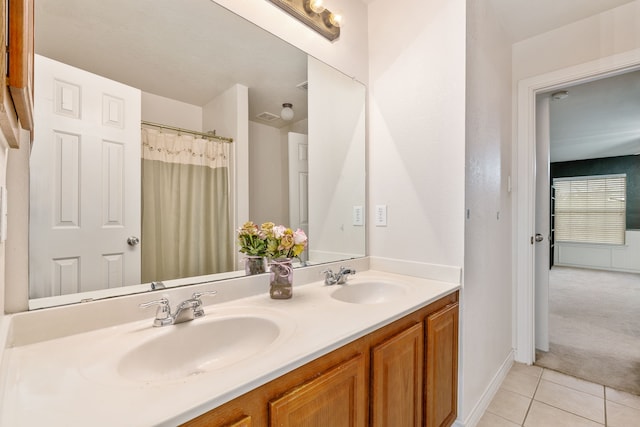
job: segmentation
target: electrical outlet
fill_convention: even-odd
[[[356,226],[363,226],[364,224],[363,207],[361,206],[353,206],[353,225]]]
[[[376,205],[375,212],[375,225],[378,226],[387,226],[387,205]]]

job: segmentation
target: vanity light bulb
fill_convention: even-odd
[[[322,13],[325,9],[324,5],[323,4],[323,0],[309,0],[309,7],[313,12],[318,14]]]
[[[340,27],[342,23],[343,19],[342,14],[338,13],[331,13],[329,17],[329,20],[332,26],[333,25],[335,27]]]

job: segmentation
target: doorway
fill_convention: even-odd
[[[637,50],[526,79],[519,82],[517,88],[517,146],[515,152],[515,164],[517,172],[517,192],[514,202],[515,219],[514,223],[515,273],[515,291],[514,312],[516,328],[515,339],[515,357],[516,361],[532,365],[535,361],[536,311],[540,308],[535,299],[535,211],[536,169],[535,165],[536,129],[535,99],[537,94],[547,92],[640,69],[640,50]]]
[[[536,230],[543,241],[535,244],[536,282],[536,365],[640,395],[640,374],[636,360],[640,354],[640,324],[634,311],[640,302],[640,249],[636,242],[640,237],[639,193],[636,189],[640,183],[640,162],[636,155],[640,148],[637,137],[640,108],[640,71],[633,71],[537,95],[536,123]]]

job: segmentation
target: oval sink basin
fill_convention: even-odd
[[[265,318],[250,316],[243,317],[203,318],[176,325],[162,327],[164,333],[151,338],[123,355],[116,368],[119,374],[127,379],[147,382],[170,381],[200,374],[222,368],[255,355],[263,351],[280,336],[280,327],[273,321]]]
[[[382,282],[376,281],[374,282],[368,282],[348,283],[344,285],[335,285],[340,287],[335,291],[331,293],[331,297],[344,302],[360,304],[376,304],[388,302],[398,298],[406,294],[406,288],[398,284],[387,282]]]

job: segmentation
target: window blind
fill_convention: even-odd
[[[554,217],[555,241],[615,244],[624,244],[625,240],[626,220],[626,174],[610,175],[562,178],[554,178],[553,183],[555,191]]]

